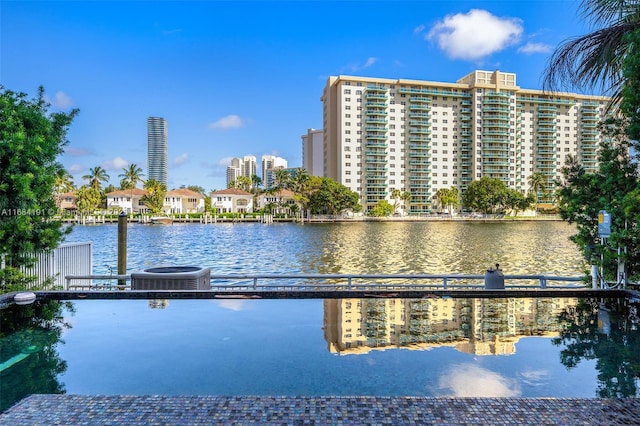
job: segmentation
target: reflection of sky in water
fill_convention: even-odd
[[[575,231],[574,227],[562,222],[507,222],[498,224],[466,222],[372,222],[366,223],[308,224],[237,224],[156,226],[131,224],[128,228],[128,272],[159,265],[187,265],[210,266],[213,273],[437,273],[481,274],[490,266],[498,262],[506,274],[540,274],[572,276],[582,275],[583,261],[578,251],[569,238]],[[94,253],[94,272],[107,273],[107,265],[117,266],[117,225],[99,225],[95,226],[76,226],[67,242],[92,241]]]
[[[521,395],[519,384],[514,380],[505,377],[497,373],[470,363],[460,364],[450,365],[447,371],[438,378],[438,390],[443,392],[441,396],[464,397],[517,397]]]
[[[479,355],[459,351],[449,342],[431,345],[429,350],[414,350],[392,346],[379,348],[355,356],[340,356],[331,351],[325,335],[323,301],[315,299],[294,300],[173,300],[163,309],[150,309],[146,300],[74,300],[75,313],[65,312],[62,316],[73,326],[66,330],[55,350],[68,367],[58,378],[69,394],[264,395],[367,395],[487,397],[595,397],[598,384],[597,360],[582,360],[576,367],[566,368],[560,361],[561,346],[555,346],[548,337],[521,337],[517,343],[518,350],[508,355]],[[33,377],[43,372],[34,371]]]

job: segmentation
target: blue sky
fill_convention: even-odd
[[[310,128],[322,128],[322,91],[330,75],[350,75],[452,82],[476,69],[516,72],[518,86],[531,89],[541,88],[541,76],[552,50],[565,39],[588,32],[586,24],[576,14],[578,0],[501,1],[237,1],[233,2],[211,1],[3,1],[0,5],[0,85],[35,96],[38,86],[43,85],[54,110],[81,109],[69,131],[69,144],[61,161],[80,185],[90,167],[104,166],[117,186],[122,168],[133,162],[146,170],[146,117],[165,116],[168,124],[169,189],[185,185],[200,185],[207,190],[224,188],[226,167],[232,157],[271,154],[286,158],[291,167],[302,166],[301,137]]]

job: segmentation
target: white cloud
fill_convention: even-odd
[[[378,60],[378,58],[374,57],[369,57],[363,66],[363,68],[367,68],[375,64]]]
[[[104,162],[102,167],[106,170],[109,171],[120,170],[130,164],[129,163],[129,162],[121,157],[116,157],[111,160],[108,160]]]
[[[180,155],[173,160],[173,165],[175,166],[179,166],[184,164],[189,161],[189,157],[187,153],[184,153]]]
[[[434,25],[425,37],[428,40],[435,40],[440,48],[452,59],[477,60],[492,54],[518,42],[523,31],[520,18],[499,18],[484,10],[472,9],[466,14],[448,15],[441,21]]]
[[[422,33],[426,28],[426,27],[423,23],[415,28],[414,29],[414,33],[417,34]]]
[[[83,172],[85,169],[85,167],[79,164],[72,164],[72,165],[67,168],[67,169],[71,174],[75,174]]]
[[[529,54],[544,53],[548,53],[552,51],[552,46],[546,44],[540,43],[534,43],[530,42],[521,47],[517,49],[519,53]]]
[[[222,129],[239,128],[243,126],[244,124],[243,120],[237,115],[232,114],[221,118],[218,120],[209,124],[209,127],[213,129]]]
[[[59,91],[55,93],[55,96],[52,102],[51,102],[53,106],[58,107],[56,108],[64,109],[68,108],[73,105],[73,102],[71,98],[63,92]]]
[[[224,157],[219,160],[217,164],[219,166],[228,166],[231,164],[231,160],[237,157]]]
[[[379,59],[380,58],[372,57],[367,58],[367,59],[364,64],[352,64],[347,66],[343,68],[343,70],[347,70],[350,72],[356,72],[370,67],[376,63]]]
[[[438,381],[438,389],[444,392],[447,396],[460,397],[516,397],[522,395],[517,381],[506,378],[497,373],[470,363],[454,365],[450,367],[449,371],[442,375]]]
[[[72,157],[78,157],[91,156],[95,155],[95,153],[85,148],[77,148],[69,146],[67,146],[64,150],[65,155],[68,155]]]

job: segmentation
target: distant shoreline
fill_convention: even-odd
[[[356,222],[360,223],[393,222],[463,222],[486,223],[515,222],[564,221],[557,215],[545,215],[526,217],[513,217],[509,216],[497,217],[478,217],[458,216],[450,217],[434,215],[430,216],[379,217],[337,217],[333,216],[321,217],[316,217],[309,219],[305,219],[303,223],[351,223]],[[207,224],[214,225],[220,223],[264,223],[260,217],[232,218],[209,218],[209,221],[204,221],[200,218],[182,218],[173,218],[173,223],[163,225],[200,224]],[[99,216],[87,218],[86,223],[78,223],[75,218],[61,218],[62,222],[66,224],[85,225],[112,224],[116,224],[118,220],[117,217]],[[269,223],[300,223],[299,219],[288,217],[290,218],[272,218]],[[160,224],[153,224],[142,222],[137,218],[130,218],[128,223],[143,224],[153,226],[164,226]]]

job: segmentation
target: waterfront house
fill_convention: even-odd
[[[115,210],[124,211],[128,213],[147,213],[148,211],[141,199],[146,193],[144,189],[137,188],[121,190],[112,191],[106,194],[107,201],[106,204],[108,210]]]
[[[238,188],[229,188],[210,193],[212,208],[215,208],[218,213],[249,213],[254,211],[253,198],[253,194]]]
[[[56,195],[56,200],[58,208],[61,212],[68,212],[77,210],[76,203],[76,196],[75,192],[67,192],[65,193],[61,193]]]
[[[258,208],[266,208],[274,214],[292,214],[292,206],[296,205],[293,191],[286,189],[282,189],[277,192],[261,194],[258,198],[258,203],[257,201]]]
[[[204,204],[204,196],[197,192],[184,188],[168,191],[165,198],[164,211],[175,214],[188,213],[194,213],[203,212],[205,207]]]

